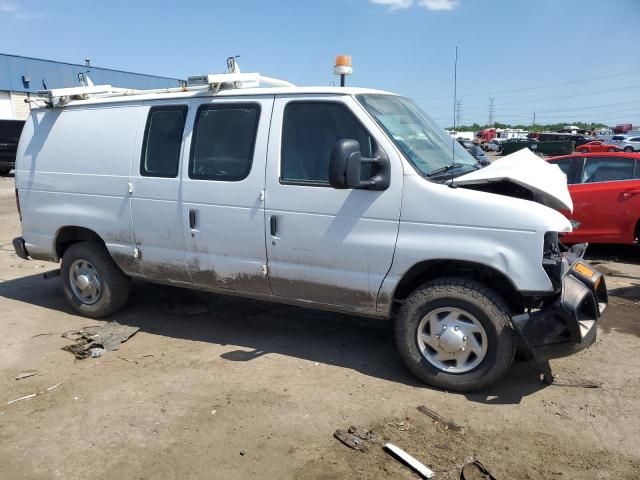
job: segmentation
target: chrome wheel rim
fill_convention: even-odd
[[[78,300],[87,305],[95,304],[99,300],[102,289],[99,275],[97,269],[89,262],[83,259],[78,259],[72,263],[69,272],[69,280],[72,291]]]
[[[417,341],[421,354],[429,363],[443,372],[452,373],[463,373],[473,370],[482,362],[486,355],[488,347],[487,335],[483,326],[473,315],[462,309],[451,307],[446,307],[433,310],[424,316],[419,323],[417,331]]]

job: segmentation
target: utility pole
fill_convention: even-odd
[[[462,107],[462,100],[460,99],[456,101],[455,110],[456,120],[455,124],[459,126],[461,121]]]
[[[494,120],[494,105],[495,97],[489,97],[489,117],[488,126],[493,126]]]
[[[532,130],[535,130],[535,122],[536,114],[534,111],[533,116]]]

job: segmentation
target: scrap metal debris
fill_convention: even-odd
[[[358,436],[354,434],[343,430],[339,429],[334,432],[334,437],[347,446],[355,450],[364,451],[368,451],[368,446],[366,442]]]
[[[65,377],[62,381],[49,387],[44,390],[15,399],[7,402],[7,406],[8,405],[24,400],[27,400],[35,397],[49,392],[55,389],[66,382],[74,374],[72,373]],[[92,367],[106,363],[112,362],[115,360],[109,360],[105,361],[99,362],[85,366],[84,368]]]
[[[109,322],[103,325],[86,327],[76,331],[69,331],[62,334],[62,337],[77,342],[73,344],[63,347],[63,349],[72,353],[79,359],[101,356],[95,354],[101,349],[108,351],[118,350],[121,343],[125,342],[139,330],[140,328],[123,325],[116,322]]]
[[[428,416],[448,429],[463,433],[464,429],[463,427],[450,420],[443,417],[436,412],[427,408],[426,406],[418,406],[417,410],[424,414]]]
[[[388,443],[383,446],[384,451],[417,473],[423,478],[429,479],[433,477],[435,473],[419,461],[400,448],[390,443]]]
[[[15,380],[19,380],[33,376],[38,374],[38,371],[36,370],[31,370],[27,371],[24,371],[19,374],[15,377]]]
[[[348,430],[348,434],[349,433],[358,437],[363,440],[370,442],[377,442],[378,438],[374,431],[369,430],[361,429],[355,426],[351,426]]]
[[[35,394],[32,394],[15,399],[8,402],[7,401],[7,405],[9,405],[19,401],[29,399],[34,397],[39,394],[37,393],[33,393]]]
[[[479,461],[475,460],[468,463],[464,466],[461,472],[460,480],[496,480],[492,473],[487,470]]]
[[[386,424],[388,425],[398,429],[401,432],[405,432],[409,430],[410,430],[410,425],[404,422],[390,422]]]

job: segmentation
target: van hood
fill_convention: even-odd
[[[573,212],[573,204],[567,185],[567,178],[557,165],[550,164],[536,155],[527,148],[525,148],[492,162],[489,166],[458,177],[454,180],[456,185],[489,192],[531,200],[555,209],[565,209]]]

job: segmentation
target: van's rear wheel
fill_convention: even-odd
[[[512,364],[516,348],[516,340],[507,305],[497,294],[478,282],[460,278],[447,278],[428,283],[411,294],[402,306],[395,324],[396,341],[400,354],[411,371],[425,383],[448,390],[468,392],[485,388],[505,375]]]
[[[99,318],[107,316],[121,309],[127,302],[131,280],[119,269],[104,246],[94,242],[80,242],[70,246],[63,255],[61,273],[65,296],[73,308],[81,314],[93,318]]]

